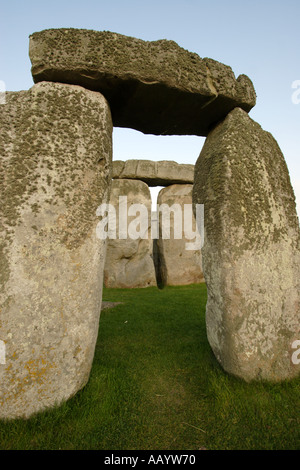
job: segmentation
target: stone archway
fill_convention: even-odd
[[[116,229],[112,238],[108,238],[106,260],[104,271],[104,286],[109,287],[129,288],[170,285],[183,285],[204,282],[201,264],[201,252],[200,247],[196,247],[196,222],[192,213],[192,191],[194,176],[194,165],[180,164],[170,161],[129,160],[125,161],[113,161],[113,178],[110,202],[117,212],[113,215],[117,219]],[[128,215],[129,207],[134,204],[141,204],[145,206],[148,216],[146,232],[141,234],[138,238],[132,239],[127,232],[120,237],[118,223],[121,211],[127,213],[126,222],[128,227],[134,218]],[[163,187],[158,195],[158,208],[166,206],[171,208],[180,209],[177,215],[180,234],[174,233],[174,226],[175,214],[171,210],[167,215],[170,226],[170,233],[163,237],[162,213],[158,210],[159,214],[151,209],[151,196],[149,188],[158,185]],[[119,198],[126,198],[126,207],[120,207]],[[186,233],[188,227],[191,233]]]
[[[66,400],[87,382],[93,358],[101,304],[101,289],[104,264],[104,242],[96,238],[97,206],[109,202],[112,165],[112,126],[129,127],[158,135],[202,135],[208,138],[196,165],[193,202],[205,205],[205,244],[203,248],[203,270],[208,289],[207,320],[208,337],[214,353],[224,369],[246,380],[263,379],[276,381],[298,376],[300,367],[292,361],[292,348],[300,333],[300,236],[294,196],[283,155],[272,137],[261,129],[247,114],[255,104],[256,96],[251,80],[243,74],[236,79],[230,67],[186,51],[172,41],[147,42],[113,33],[68,29],[35,32],[30,39],[30,56],[35,84],[30,90],[6,94],[6,103],[0,107],[1,142],[1,210],[0,363],[0,418],[26,417]]]

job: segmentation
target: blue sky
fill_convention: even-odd
[[[28,54],[29,34],[48,28],[71,27],[112,31],[146,40],[171,39],[186,49],[196,53],[201,57],[210,57],[231,66],[236,76],[243,73],[249,76],[253,82],[257,93],[257,104],[249,114],[275,137],[285,156],[298,203],[298,212],[300,215],[300,93],[296,96],[298,103],[291,101],[297,90],[292,88],[292,84],[298,80],[300,89],[300,4],[299,0],[215,0],[211,2],[200,0],[155,0],[149,1],[137,0],[88,0],[80,1],[54,0],[47,2],[32,0],[11,0],[0,4],[0,80],[4,81],[8,91],[27,89],[33,85]],[[114,128],[114,159],[136,158],[158,160],[174,160],[180,163],[195,163],[204,141],[202,137],[184,136],[161,137],[145,135],[133,130]]]

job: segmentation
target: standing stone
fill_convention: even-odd
[[[110,204],[115,208],[116,222],[115,239],[109,238],[107,244],[107,250],[104,274],[104,283],[106,287],[119,288],[134,288],[156,286],[155,269],[153,259],[153,243],[151,237],[151,198],[150,191],[147,185],[141,181],[125,179],[123,180],[113,180],[111,191]],[[140,225],[139,220],[143,215],[131,205],[138,204],[143,205],[145,212],[145,227]],[[123,227],[120,239],[120,226],[119,222],[120,214],[123,219]],[[124,198],[124,206],[121,199],[120,211],[119,208],[119,197]],[[130,235],[130,227],[134,229]],[[132,238],[132,234],[137,238]]]
[[[32,73],[35,83],[46,80],[79,85],[102,93],[110,103],[114,125],[118,127],[129,127],[147,134],[170,135],[195,135],[206,136],[212,125],[222,119],[234,108],[238,106],[249,112],[256,102],[256,94],[251,80],[245,75],[240,75],[237,79],[230,67],[209,58],[200,58],[197,54],[187,51],[170,40],[147,41],[107,31],[94,31],[82,29],[48,29],[30,35],[29,53],[32,65]]]
[[[26,91],[7,93],[5,105],[0,107],[1,211],[0,277],[0,338],[5,346],[5,358],[0,365],[0,418],[26,417],[65,401],[85,385],[88,379],[93,359],[101,305],[104,258],[104,243],[96,237],[97,207],[103,201],[107,201],[111,178],[112,124],[109,107],[103,96],[77,86],[49,83],[41,83]]]
[[[163,237],[164,228],[162,218],[162,212],[159,213],[159,239],[157,240],[160,263],[161,280],[163,285],[185,285],[204,282],[201,263],[201,250],[195,246],[191,246],[196,243],[196,237],[193,238],[185,231],[184,220],[190,225],[191,233],[196,231],[196,224],[194,216],[192,212],[192,184],[175,184],[162,189],[158,195],[158,208],[165,204],[170,209],[178,207],[177,215],[170,211],[170,235],[166,232],[166,238]],[[174,222],[179,224],[178,239],[174,228]],[[184,213],[184,205],[191,207],[189,212]],[[189,224],[189,214],[191,224]]]
[[[300,340],[300,243],[299,224],[296,212],[294,195],[285,161],[277,143],[270,133],[266,132],[241,109],[235,109],[209,134],[195,167],[193,203],[204,203],[205,220],[205,234],[202,252],[204,273],[208,290],[206,317],[208,338],[215,355],[226,371],[248,381],[256,379],[279,381],[297,376],[300,371],[300,365],[292,362],[294,340]]]

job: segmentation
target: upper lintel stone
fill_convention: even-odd
[[[35,83],[42,81],[52,81],[79,85],[102,93],[110,104],[114,126],[134,128],[146,134],[165,135],[195,135],[206,136],[213,125],[225,117],[233,108],[239,107],[249,113],[256,101],[256,94],[251,80],[245,75],[241,75],[236,79],[230,67],[211,59],[201,57],[180,47],[174,41],[162,40],[150,42],[106,31],[99,32],[91,30],[77,29],[50,29],[31,34],[29,53],[32,64],[32,73]]]

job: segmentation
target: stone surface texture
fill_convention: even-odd
[[[299,223],[296,212],[294,195],[285,161],[278,144],[270,133],[266,132],[241,109],[235,109],[208,136],[195,167],[195,179],[192,202],[204,204],[205,220],[205,235],[202,253],[204,274],[208,290],[208,299],[206,309],[207,333],[210,344],[217,358],[226,371],[246,380],[264,380],[277,381],[299,376],[300,366],[292,362],[292,343],[300,337],[300,246]]]
[[[132,159],[132,160],[123,161],[117,160],[113,162],[113,169],[112,176],[116,179],[137,179],[145,182],[149,187],[160,186],[168,186],[174,184],[193,184],[194,178],[194,164],[179,164],[173,161],[156,161]]]
[[[62,402],[70,397],[87,383],[93,359],[101,305],[105,244],[96,237],[96,209],[101,202],[108,200],[111,179],[112,122],[108,104],[102,95],[77,86],[51,83],[39,83],[27,91],[6,93],[6,105],[0,107],[1,142],[0,147],[1,170],[0,245],[0,338],[5,345],[5,359],[0,365],[0,418],[25,418]]]
[[[162,238],[163,229],[161,212],[159,215],[159,237],[157,241],[157,245],[159,261],[160,278],[163,285],[185,285],[204,282],[202,270],[201,249],[194,249],[192,250],[186,249],[187,245],[196,240],[190,240],[185,237],[184,228],[184,204],[192,206],[192,193],[193,185],[189,184],[175,184],[162,189],[159,193],[157,201],[158,205],[167,204],[170,209],[174,204],[179,205],[182,216],[182,227],[180,239],[175,239],[174,234],[174,215],[172,214],[170,218],[170,238]],[[192,230],[196,230],[196,223],[191,209],[191,214]]]
[[[34,33],[30,37],[30,48],[29,52],[32,65],[32,73],[35,83],[45,80],[80,85],[92,90],[99,91],[105,96],[111,107],[114,126],[134,128],[147,134],[168,135],[207,135],[212,125],[222,119],[234,108],[238,106],[248,112],[255,105],[256,96],[252,82],[246,75],[241,75],[236,79],[232,69],[228,66],[208,58],[203,58],[178,46],[174,41],[162,40],[150,42],[107,31],[96,31],[80,29],[51,29]]]
[[[157,285],[156,280],[153,258],[153,242],[151,238],[151,195],[148,187],[143,181],[125,179],[123,180],[115,180],[112,182],[110,204],[116,209],[116,239],[108,239],[107,244],[107,249],[104,273],[104,283],[106,287],[119,288],[139,288]],[[125,239],[119,238],[119,196],[127,196],[127,209],[133,204],[143,204],[147,210],[148,216],[148,228],[145,232],[141,233],[141,237],[137,239],[133,239],[128,236]],[[129,228],[130,224],[140,216],[139,211],[136,214],[128,215],[126,230]],[[143,230],[138,226],[137,231]]]

